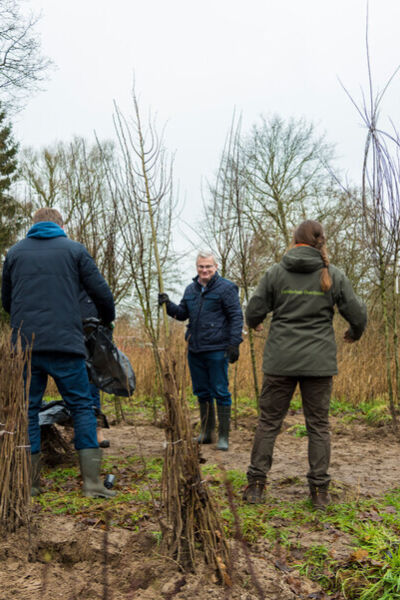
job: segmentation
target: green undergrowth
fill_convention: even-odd
[[[400,598],[400,488],[391,491],[380,498],[372,500],[346,498],[342,488],[338,483],[332,486],[335,502],[322,514],[312,510],[305,483],[299,478],[286,478],[267,487],[266,502],[257,506],[244,503],[241,498],[246,482],[245,473],[234,470],[224,472],[216,464],[204,464],[202,468],[203,477],[212,491],[222,517],[227,537],[234,537],[238,521],[242,536],[256,554],[268,551],[274,555],[279,547],[279,562],[289,571],[293,570],[317,582],[329,593],[341,592],[344,598],[367,600]],[[111,500],[88,499],[81,496],[79,470],[77,466],[43,471],[44,493],[34,501],[41,510],[58,515],[68,515],[82,523],[95,527],[102,527],[107,522],[110,526],[127,528],[137,532],[145,521],[157,540],[161,534],[157,517],[160,512],[160,485],[162,470],[162,458],[145,459],[135,456],[109,456],[104,460],[103,475],[112,472],[116,474],[118,495]]]
[[[116,398],[115,396],[102,393],[102,410],[111,422],[143,423],[162,423],[164,414],[163,399],[157,396],[150,398],[136,394],[130,398]],[[330,408],[330,414],[347,423],[354,421],[360,421],[372,426],[379,426],[389,424],[391,417],[386,398],[379,397],[374,399],[367,400],[356,405],[345,398],[338,398],[332,397]],[[232,408],[232,415],[238,419],[250,417],[257,418],[257,403],[254,398],[246,397],[240,397]],[[198,401],[188,388],[185,396],[190,412],[198,416]],[[289,410],[293,413],[301,412],[302,404],[300,395],[296,393],[291,402]],[[305,428],[295,424],[292,433],[299,438],[307,435]],[[59,398],[45,397],[44,401],[48,402]]]
[[[388,405],[387,399],[380,397],[364,401],[356,405],[354,405],[345,399],[335,398],[331,399],[331,414],[339,417],[346,422],[351,422],[357,420],[362,421],[372,426],[382,426],[390,423],[391,417]]]
[[[387,401],[385,398],[377,398],[362,402],[356,405],[344,398],[338,398],[332,397],[330,405],[330,414],[337,417],[345,423],[349,423],[355,421],[360,421],[372,426],[382,426],[390,423],[391,417]],[[290,408],[292,412],[300,412],[302,409],[301,397],[297,393],[291,401]],[[299,438],[307,433],[299,434],[296,430],[296,426],[294,426],[294,432]]]
[[[141,521],[150,519],[156,515],[159,507],[160,483],[162,468],[162,458],[156,458],[145,460],[138,456],[120,457],[107,456],[102,462],[102,478],[108,473],[114,473],[117,478],[117,496],[108,500],[86,498],[81,495],[81,482],[78,466],[74,467],[53,469],[43,469],[42,476],[42,481],[45,487],[44,493],[37,497],[36,501],[44,511],[60,515],[70,515],[85,523],[101,525],[107,521],[110,525],[138,530]]]

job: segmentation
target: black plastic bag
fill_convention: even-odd
[[[63,425],[73,425],[72,415],[64,400],[56,400],[48,402],[42,402],[39,412],[39,425],[42,427],[56,424]],[[94,405],[93,408],[95,415],[98,420],[98,425],[109,430],[110,427],[106,415]]]
[[[46,403],[42,404],[39,410],[39,424],[40,426],[56,424],[66,424],[68,421],[70,425],[72,422],[71,415],[64,401],[60,400],[61,401],[53,401]]]
[[[124,353],[117,348],[112,340],[112,331],[107,327],[101,324],[101,320],[94,318],[84,320],[85,343],[87,352],[86,364],[88,371],[90,381],[100,389],[107,393],[119,396],[128,397],[132,395],[135,389],[136,383],[134,372],[129,360]]]

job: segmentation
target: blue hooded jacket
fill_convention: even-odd
[[[238,346],[242,340],[243,316],[238,295],[238,287],[232,282],[225,279],[216,273],[205,288],[200,285],[196,276],[193,281],[185,290],[184,295],[179,306],[170,301],[166,304],[167,314],[181,321],[189,319],[188,327],[185,336],[189,344],[189,350],[195,353],[209,351],[226,350],[229,345]]]
[[[39,222],[30,229],[25,239],[12,246],[7,254],[3,267],[2,286],[2,303],[5,310],[10,313],[14,340],[20,330],[23,346],[33,343],[33,352],[60,352],[85,356],[79,297],[83,288],[95,304],[100,316],[107,324],[115,319],[115,309],[112,294],[107,284],[87,250],[82,244],[68,239],[62,228],[51,222]]]

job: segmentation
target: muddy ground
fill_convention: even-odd
[[[218,585],[214,575],[201,566],[196,574],[180,573],[173,562],[158,555],[154,536],[150,535],[151,523],[145,521],[138,532],[113,527],[107,532],[95,523],[70,517],[48,515],[36,505],[29,532],[21,530],[3,539],[0,548],[0,600],[57,600],[102,600],[211,599],[253,600],[260,598],[276,600],[341,598],[340,594],[330,596],[323,593],[320,587],[293,569],[288,569],[280,547],[273,548],[263,539],[249,547],[250,563],[242,544],[231,542],[234,562],[234,585],[225,589]],[[332,418],[332,451],[331,472],[336,501],[383,495],[384,491],[400,485],[400,445],[386,428],[373,428],[358,422],[345,423],[340,419]],[[298,413],[287,416],[284,429],[277,439],[273,467],[269,476],[268,493],[284,500],[297,500],[307,494],[307,437],[297,438],[290,431],[290,427],[303,421],[302,415]],[[107,436],[111,441],[110,455],[142,455],[146,457],[163,455],[164,430],[148,424],[113,426]],[[232,430],[230,452],[217,452],[214,446],[202,446],[202,453],[206,461],[223,465],[227,469],[247,470],[255,423],[255,417],[238,422],[238,430]],[[328,545],[333,556],[343,560],[352,553],[351,538],[331,527],[323,528],[307,536],[297,531],[298,541],[303,549],[315,543]],[[254,573],[260,589],[254,587],[252,573]]]

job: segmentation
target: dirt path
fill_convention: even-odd
[[[331,417],[331,432],[332,450],[330,471],[337,496],[342,500],[360,497],[373,497],[381,495],[384,491],[400,486],[400,443],[390,431],[384,427],[375,428],[357,422],[345,423],[340,419]],[[279,492],[286,499],[291,495],[297,496],[307,493],[306,475],[308,466],[307,455],[307,437],[298,438],[289,429],[294,425],[304,423],[303,416],[299,414],[287,415],[282,433],[278,436],[275,448],[273,465],[268,478],[270,492],[274,494],[275,486],[279,483]],[[110,453],[137,454],[141,453],[145,456],[163,456],[164,430],[146,425],[144,426],[121,426],[117,428],[111,428],[108,434],[111,444]],[[202,455],[208,462],[221,464],[227,469],[235,469],[246,472],[248,466],[256,421],[255,419],[249,422],[239,422],[238,429],[231,431],[230,448],[228,452],[217,451],[214,445],[202,445]],[[282,487],[282,482],[288,482]]]

